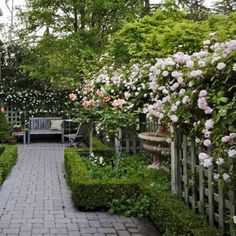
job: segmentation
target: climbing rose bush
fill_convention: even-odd
[[[180,128],[190,135],[194,138],[199,149],[199,164],[205,167],[215,167],[214,179],[221,178],[228,183],[235,178],[231,163],[232,158],[236,157],[236,147],[235,143],[236,135],[236,98],[235,94],[236,84],[236,40],[231,40],[221,43],[215,42],[215,33],[210,35],[211,39],[204,41],[201,51],[191,54],[187,54],[182,52],[178,52],[166,58],[157,58],[155,63],[137,63],[129,68],[123,67],[119,69],[115,69],[113,65],[109,67],[102,68],[85,86],[85,91],[82,99],[84,108],[92,107],[96,107],[99,114],[96,119],[99,124],[98,127],[102,127],[107,131],[112,125],[113,128],[123,122],[124,126],[128,124],[128,120],[131,116],[132,124],[137,118],[137,114],[143,111],[148,117],[160,120],[162,123],[169,123],[177,129]]]
[[[148,116],[156,118],[165,123],[171,123],[174,127],[183,129],[193,136],[201,151],[198,156],[200,165],[206,167],[210,167],[214,166],[216,171],[214,178],[217,179],[221,178],[228,182],[236,178],[231,164],[232,158],[236,158],[236,147],[235,143],[236,135],[236,62],[236,40],[232,40],[222,43],[213,43],[213,39],[210,41],[204,42],[202,50],[191,55],[179,52],[167,58],[158,58],[155,64],[151,65],[149,69],[149,85],[152,91],[152,97],[149,103],[145,104],[144,111]]]

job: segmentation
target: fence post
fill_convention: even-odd
[[[122,150],[121,142],[122,136],[122,132],[121,128],[118,128],[117,130],[117,134],[115,138],[115,149],[116,155],[120,156],[120,152],[122,151],[121,148]]]
[[[192,139],[191,142],[191,176],[192,184],[191,182],[192,186],[191,186],[192,188],[192,208],[195,213],[196,209],[196,155],[195,144],[195,140]]]
[[[181,186],[181,179],[180,160],[180,154],[179,156],[181,138],[180,135],[179,131],[173,129],[173,127],[171,127],[172,140],[171,143],[171,190],[173,194],[179,197],[181,197],[181,191],[182,193]]]
[[[93,122],[91,122],[89,133],[89,154],[91,157],[93,150]]]
[[[214,203],[213,196],[214,192],[213,185],[213,169],[214,168],[210,167],[208,169],[208,209],[209,221],[210,225],[214,225]]]

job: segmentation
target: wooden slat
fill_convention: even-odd
[[[208,170],[208,207],[209,217],[209,221],[210,225],[214,225],[214,206],[213,195],[214,191],[213,186],[213,167],[209,167]]]
[[[181,146],[181,136],[178,130],[175,130],[175,132],[171,126],[172,139],[171,144],[171,190],[173,194],[179,197],[181,197],[182,188],[181,181],[181,174],[182,176],[180,165],[181,167],[181,161],[180,163],[181,156],[180,158]]]
[[[132,139],[132,153],[135,154],[137,153],[137,141],[135,136],[133,136]]]
[[[184,198],[187,203],[188,203],[189,192],[188,189],[188,178],[187,161],[187,138],[185,134],[183,137],[182,150],[183,148],[183,170],[184,184],[184,188],[183,186],[185,194]]]
[[[199,210],[201,214],[204,214],[204,204],[205,206],[204,201],[204,167],[200,165],[199,168]]]
[[[126,152],[129,153],[130,151],[130,141],[128,135],[126,135],[126,141],[125,139],[126,147]]]
[[[235,190],[234,186],[235,187],[233,183],[230,187],[229,195],[230,209],[230,215],[231,221],[235,215],[236,211],[235,213]],[[235,226],[235,225],[233,222],[230,224],[231,236],[235,236],[236,234],[235,230],[234,232]]]
[[[224,219],[225,221],[224,216],[224,194],[223,185],[221,181],[218,181],[218,206],[219,218],[218,223],[219,221],[219,225],[223,230],[224,228]]]
[[[195,146],[195,142],[196,141],[192,140],[191,145],[191,182],[192,194],[191,198],[192,200],[191,202],[193,211],[195,212],[196,210],[196,167],[195,169],[196,163],[196,157]]]

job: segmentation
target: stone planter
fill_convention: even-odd
[[[147,167],[149,168],[160,168],[160,167],[162,164],[162,153],[165,152],[169,151],[170,147],[170,133],[167,131],[159,131],[157,132],[147,132],[141,133],[137,136],[143,141],[143,148],[152,154],[153,159],[153,163],[152,164]]]

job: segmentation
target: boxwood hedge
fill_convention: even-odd
[[[171,195],[171,193],[161,187],[150,187],[149,183],[144,184],[142,180],[136,180],[127,178],[123,179],[114,178],[108,179],[92,179],[85,163],[80,156],[81,150],[69,148],[65,150],[65,166],[67,174],[67,179],[72,191],[73,202],[77,208],[85,210],[109,209],[111,207],[113,199],[130,199],[134,197],[134,195],[147,198],[149,203],[150,208],[147,216],[162,233],[166,236],[182,236],[186,235],[197,236],[207,236],[213,235],[218,236],[223,235],[220,231],[215,228],[208,225],[203,217],[195,213],[191,210],[179,199]]]
[[[13,166],[16,162],[17,158],[17,147],[15,146],[4,146],[2,147],[1,148],[2,154],[0,156],[0,184],[2,184],[5,179],[10,172]]]

